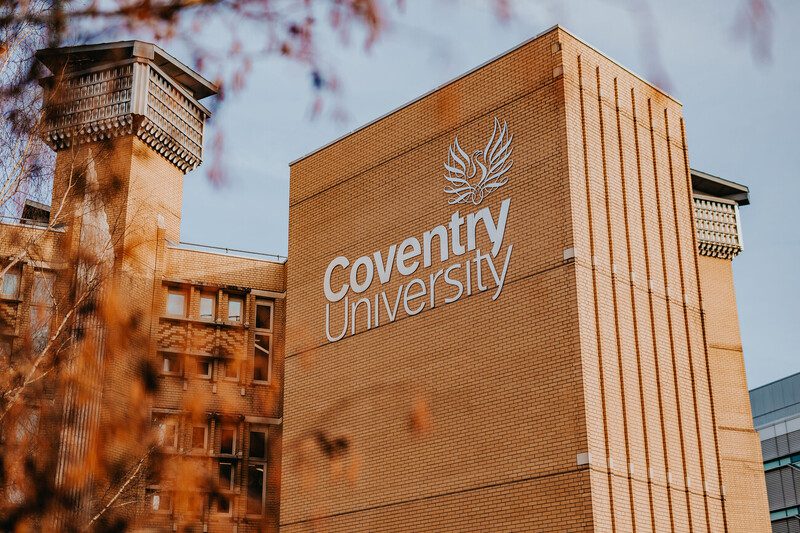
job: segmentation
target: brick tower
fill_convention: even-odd
[[[75,512],[58,517],[62,524],[81,528],[96,516],[109,527],[118,521],[165,530],[208,531],[263,531],[277,528],[282,400],[284,257],[180,243],[183,177],[202,162],[205,121],[211,114],[199,101],[216,93],[215,86],[154,44],[137,41],[41,50],[36,56],[53,74],[42,80],[46,105],[44,140],[57,152],[51,206],[31,205],[40,220],[0,225],[1,242],[11,244],[3,257],[20,256],[25,258],[8,273],[21,279],[13,295],[4,295],[4,339],[12,357],[38,336],[47,341],[72,305],[79,309],[76,321],[68,321],[72,354],[59,369],[67,376],[52,405],[30,405],[31,410],[55,412],[56,427],[40,427],[42,435],[57,445],[57,459],[53,467],[54,484],[74,501]],[[52,280],[52,305],[42,314],[37,288],[41,279]],[[10,249],[25,242],[36,242],[35,251]],[[95,475],[98,464],[110,465],[113,471]],[[92,294],[90,301],[78,301],[81,294]]]
[[[726,327],[734,321],[729,252],[710,258],[695,234],[695,200],[680,103],[560,28],[556,27],[374,122],[291,164],[286,375],[286,436],[281,531],[578,531],[770,531],[762,482],[753,477],[760,458],[750,420],[737,331]],[[719,189],[708,236],[731,242],[728,226],[718,235],[717,217],[735,210]],[[335,443],[314,453],[311,440]]]
[[[50,218],[68,228],[66,247],[79,260],[88,254],[101,270],[96,277],[102,285],[102,291],[131,317],[151,317],[155,301],[153,273],[157,271],[159,251],[163,238],[178,242],[183,174],[201,163],[204,127],[209,111],[197,101],[216,92],[213,85],[152,44],[137,41],[44,50],[37,52],[37,59],[54,74],[42,80],[47,104],[44,140],[57,152]],[[136,413],[130,384],[139,382],[140,359],[109,351],[145,350],[149,347],[109,341],[109,325],[91,316],[78,326],[96,332],[83,341],[93,343],[98,358],[91,399],[81,402],[67,390],[64,399],[64,428],[56,475],[57,483],[67,483],[75,476],[90,476],[84,465],[93,442],[99,442],[103,427],[109,427],[113,421]],[[105,446],[110,462],[123,461],[146,452],[124,442]],[[140,343],[149,337],[150,321],[142,319],[129,336]],[[73,484],[88,492],[92,481],[87,479]],[[70,474],[71,465],[75,465],[82,473]]]

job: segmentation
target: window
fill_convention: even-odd
[[[11,362],[12,348],[11,340],[8,338],[0,337],[0,361],[8,366]]]
[[[242,322],[243,312],[243,299],[239,297],[229,297],[228,304],[228,320],[231,322]]]
[[[24,443],[33,444],[35,438],[39,428],[40,412],[38,408],[34,407],[30,407],[20,414],[16,420],[15,437],[15,443],[20,444]]]
[[[234,454],[236,449],[236,428],[233,426],[222,426],[220,433],[220,454]]]
[[[166,311],[168,315],[186,317],[186,295],[184,290],[168,288]]]
[[[32,346],[34,353],[41,353],[47,346],[50,336],[50,330],[52,314],[52,310],[55,301],[54,294],[54,274],[50,272],[37,271],[34,275],[33,286],[31,292],[30,321],[30,327]]]
[[[257,300],[256,305],[256,322],[255,327],[260,330],[271,331],[272,329],[272,303],[262,300]]]
[[[193,519],[202,519],[205,513],[207,506],[207,496],[206,494],[194,491],[183,491],[175,494],[175,506],[181,514],[186,514]]]
[[[178,354],[166,353],[162,353],[162,373],[172,375],[180,375],[182,372],[181,358]]]
[[[2,296],[8,298],[17,298],[19,293],[20,277],[20,273],[19,269],[13,268],[7,271],[3,276],[2,281]]]
[[[207,426],[193,426],[192,431],[192,450],[205,450],[207,447]]]
[[[246,513],[252,515],[262,515],[264,511],[266,480],[267,436],[267,430],[265,427],[253,426],[249,432],[248,466],[247,473],[247,490]]]
[[[203,378],[208,379],[211,377],[212,367],[212,363],[211,359],[203,357],[197,357],[196,360],[196,367],[195,371],[197,376]]]
[[[228,380],[233,380],[238,381],[240,373],[240,361],[236,360],[224,360],[222,364],[223,364],[223,377]]]
[[[247,475],[247,497],[246,510],[247,514],[256,515],[262,515],[264,510],[266,465],[262,463],[248,465]]]
[[[165,448],[177,449],[178,441],[177,421],[166,414],[155,413],[152,418],[152,425],[156,433],[157,444]]]
[[[53,307],[55,301],[54,290],[55,278],[53,272],[36,271],[34,277],[31,295],[31,303],[38,306]]]
[[[266,459],[266,430],[251,430],[250,432],[249,451],[248,456],[252,459]]]
[[[171,493],[157,488],[148,488],[146,491],[146,498],[149,503],[150,507],[153,512],[169,512],[172,508],[172,500]]]
[[[263,334],[255,334],[253,374],[253,381],[269,382],[271,377],[271,360],[270,353],[271,335]]]
[[[50,336],[50,332],[51,312],[49,308],[32,306],[30,308],[30,330],[33,352],[37,354],[42,353],[47,346]]]
[[[221,461],[219,464],[219,489],[226,491],[232,491],[234,487],[234,480],[233,471],[234,473],[233,463],[229,461]]]
[[[229,514],[231,510],[231,503],[230,498],[227,494],[233,491],[234,487],[234,464],[228,461],[221,461],[218,465],[219,478],[218,479],[218,488],[221,493],[217,500],[217,512],[225,514]]]
[[[209,293],[205,293],[200,295],[200,318],[204,320],[215,320],[216,300],[215,295]]]

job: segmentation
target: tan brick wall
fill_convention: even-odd
[[[753,427],[738,321],[731,260],[708,257],[699,257],[701,285],[706,316],[706,329],[713,390],[717,417],[723,481],[730,515],[731,531],[770,531],[768,507],[761,449],[759,438]]]
[[[719,463],[725,452],[718,444],[703,326],[687,156],[680,104],[560,29],[556,29],[294,164],[291,169],[286,376],[286,442],[281,523],[288,532],[319,524],[330,530],[460,530],[733,531],[738,515],[723,504]],[[512,198],[505,241],[515,245],[505,287],[497,302],[482,292],[405,318],[367,330],[363,310],[355,333],[331,344],[325,337],[325,299],[322,288],[324,270],[335,256],[344,255],[351,261],[447,222],[457,207],[462,215],[479,208],[447,205],[442,165],[455,135],[468,152],[485,144],[494,116],[507,121],[514,136],[514,165],[506,185],[482,202],[497,214],[501,199]],[[537,501],[537,513],[518,506],[517,484],[525,483],[532,495],[558,492],[566,478],[569,498]],[[315,446],[312,436],[321,432],[349,443],[348,457],[331,460]],[[409,430],[408,417],[420,397],[431,408],[432,428],[422,437]],[[393,295],[407,279],[396,272],[385,286],[376,281],[362,296]],[[468,509],[465,493],[484,499],[480,519]],[[441,266],[435,263],[413,275],[424,279]],[[575,456],[589,451],[591,464],[579,466]],[[354,482],[340,472],[356,463]],[[341,328],[342,304],[332,320]],[[345,280],[340,271],[333,279],[337,287]]]
[[[563,87],[552,71],[560,62],[550,49],[558,34],[552,33],[292,166],[288,276],[286,434],[281,523],[286,531],[304,531],[314,516],[330,531],[574,530],[591,528],[590,478],[575,457],[587,450],[584,414],[574,264],[564,261],[564,249],[572,246]],[[340,253],[354,260],[448,221],[457,208],[462,215],[478,210],[471,205],[448,206],[442,166],[454,134],[468,151],[486,144],[494,117],[507,121],[514,136],[514,164],[508,184],[482,202],[496,218],[502,199],[511,198],[505,244],[513,243],[513,254],[502,295],[494,302],[490,293],[477,293],[445,306],[441,298],[452,294],[442,289],[436,307],[365,332],[362,322],[356,334],[335,343],[325,342],[322,278],[328,262]],[[343,462],[359,464],[352,484],[305,438],[318,432],[346,439],[351,449]],[[420,397],[430,407],[431,432],[418,435],[409,430],[409,414]],[[380,288],[392,296],[408,279],[395,272],[390,282]],[[441,267],[436,261],[428,270],[422,267],[413,275],[424,279]],[[452,257],[443,267],[472,256]],[[377,295],[377,282],[363,296]],[[478,248],[487,250],[487,240],[478,241]]]
[[[285,267],[283,263],[179,249],[166,243],[179,241],[182,173],[136,137],[129,136],[58,152],[54,185],[54,214],[62,205],[59,220],[66,227],[60,232],[6,224],[0,226],[0,241],[7,256],[25,245],[31,256],[25,266],[19,301],[0,301],[0,324],[17,344],[29,342],[28,301],[33,267],[56,268],[63,311],[70,307],[67,288],[75,276],[75,247],[84,228],[75,213],[82,207],[89,157],[93,164],[105,216],[115,245],[111,297],[121,310],[120,315],[134,319],[134,330],[89,325],[99,336],[86,335],[87,342],[103,342],[90,349],[105,351],[105,369],[94,378],[99,395],[99,426],[80,429],[103,458],[131,465],[140,459],[146,440],[134,443],[102,430],[124,420],[133,433],[150,425],[151,412],[165,410],[180,411],[182,451],[173,456],[175,460],[187,455],[192,423],[182,415],[200,405],[210,429],[223,418],[236,421],[241,459],[234,458],[236,491],[231,518],[207,512],[208,531],[229,531],[235,522],[240,532],[276,530],[278,520],[285,307],[282,294],[285,290]],[[152,358],[156,369],[160,368],[159,351],[165,348],[183,354],[207,354],[213,362],[211,378],[158,376],[159,391],[143,405],[140,391],[142,359]],[[246,517],[248,432],[252,424],[262,424],[268,430],[267,505],[264,518]],[[264,298],[273,300],[272,377],[270,384],[253,384],[252,373],[256,295],[252,291],[267,291]],[[237,326],[199,320],[199,291],[209,291],[218,295],[218,316],[227,311],[227,294],[234,293],[245,299],[244,320]],[[124,506],[122,513],[142,526],[157,526],[171,529],[175,519],[169,514],[148,515],[144,491],[147,481],[138,479],[123,497],[138,499],[137,505]],[[186,319],[164,319],[167,284],[176,284],[188,290],[190,307]],[[239,381],[221,379],[222,360],[233,356],[242,362]],[[207,454],[196,461],[215,473],[216,463]],[[58,428],[48,427],[50,439],[58,440]],[[53,410],[60,423],[61,404],[59,398]]]

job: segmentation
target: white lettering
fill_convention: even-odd
[[[427,294],[425,283],[420,279],[416,278],[411,280],[405,288],[403,296],[403,305],[406,312],[410,317],[419,313],[424,309],[425,305],[424,301],[419,302],[419,307],[413,310],[409,308],[408,303]],[[419,285],[420,291],[409,295],[409,290],[415,285]]]
[[[498,279],[497,273],[492,260],[489,260],[489,265],[493,276],[497,286],[497,288],[492,298],[493,301],[497,299],[502,291],[511,257],[513,246],[513,244],[509,244],[507,250],[502,272]]]
[[[379,250],[373,254],[377,268],[378,274],[381,284],[385,284],[390,280],[394,258],[395,257],[396,245],[391,245],[385,262],[383,261],[381,252]]]
[[[492,243],[492,257],[496,257],[501,248],[504,236],[511,199],[509,198],[502,201],[497,223],[492,220],[491,214],[487,211],[487,216],[484,217],[484,222],[489,238]]]
[[[361,256],[353,264],[350,273],[350,284],[354,293],[362,293],[371,285],[373,277],[373,264],[371,258],[367,256]],[[360,283],[358,281],[358,272],[360,266],[363,266],[366,273],[364,281]]]
[[[342,299],[346,294],[349,288],[347,283],[343,284],[342,288],[338,292],[333,292],[330,286],[332,272],[337,266],[346,269],[349,265],[349,261],[346,257],[340,256],[331,261],[326,270],[324,280],[324,292],[327,299],[331,302],[336,302]]]
[[[481,260],[485,259],[489,261],[493,260],[489,254],[481,255],[479,248],[476,252],[474,261],[476,266],[476,275],[477,287],[479,292],[485,291],[488,287],[483,284],[482,279]]]
[[[492,300],[496,300],[501,294],[506,281],[513,249],[513,244],[507,244],[502,269],[496,267],[495,258],[502,252],[510,207],[510,198],[501,202],[496,218],[489,207],[484,207],[473,213],[462,215],[456,210],[446,224],[437,225],[422,234],[421,238],[408,237],[399,244],[392,244],[388,249],[359,257],[352,263],[344,256],[335,257],[326,268],[323,287],[327,300],[325,312],[325,333],[328,341],[335,342],[358,331],[366,331],[379,326],[381,315],[385,312],[384,324],[397,320],[401,301],[406,316],[413,316],[437,305],[436,282],[441,278],[446,286],[455,289],[445,291],[443,302],[449,304],[472,294],[494,289]],[[401,284],[390,297],[386,290],[351,301],[348,295],[351,289],[354,294],[366,293],[377,276],[382,286],[391,281],[395,267],[401,276],[412,276],[422,264],[426,269],[434,264],[434,243],[438,246],[438,256],[440,263],[473,251],[473,256],[458,263],[440,268],[425,277],[411,279],[407,284]],[[332,334],[332,314],[339,314],[331,308],[331,303],[342,301],[342,327]],[[486,250],[491,242],[491,249],[484,254],[478,246],[479,242]],[[486,274],[484,260],[492,277]]]
[[[445,303],[448,304],[457,301],[462,295],[464,291],[464,287],[460,280],[452,278],[450,275],[451,271],[456,270],[461,268],[461,264],[455,264],[447,268],[444,272],[444,279],[447,284],[459,288],[456,294],[452,296],[445,298]]]
[[[387,311],[390,323],[394,321],[396,317],[403,288],[403,284],[398,287],[397,295],[394,304],[394,306],[390,309],[388,300],[387,299],[385,291],[381,293],[382,298]]]
[[[428,231],[423,234],[423,266],[428,267],[432,265],[431,249],[432,239],[434,235],[439,237],[440,260],[444,263],[448,258],[449,245],[448,241],[447,230],[443,225],[439,225]]]
[[[420,242],[414,237],[409,237],[400,244],[397,254],[397,268],[400,274],[407,276],[413,274],[419,266],[419,261],[413,261],[410,265],[406,265],[406,261],[414,258],[420,255]]]
[[[343,338],[347,331],[348,319],[348,312],[349,306],[347,297],[345,297],[344,302],[344,308],[343,327],[341,333],[335,337],[331,335],[330,330],[330,303],[326,303],[326,313],[325,320],[326,338],[331,342],[335,342]]]
[[[351,317],[351,335],[355,334],[356,330],[357,318],[357,312],[359,305],[364,304],[366,305],[366,330],[371,329],[371,300],[367,298],[362,298],[352,304]]]
[[[430,275],[430,280],[429,284],[430,290],[430,308],[435,307],[435,283],[438,278],[442,275],[443,271],[441,269],[436,272]]]

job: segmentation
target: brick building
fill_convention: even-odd
[[[730,260],[742,249],[737,206],[748,202],[746,187],[690,169],[680,103],[558,27],[291,164],[284,451],[280,530],[373,531],[769,531],[758,439],[752,427],[735,307]],[[326,441],[343,443],[335,450],[300,445],[323,427]],[[341,473],[358,471],[355,483]]]
[[[107,287],[129,322],[118,328],[90,312],[75,323],[76,353],[88,348],[98,364],[81,369],[66,361],[68,378],[76,383],[49,392],[49,400],[33,406],[29,421],[52,420],[55,427],[44,432],[57,448],[57,462],[52,465],[56,485],[75,485],[76,514],[70,522],[88,521],[114,492],[87,473],[96,454],[131,468],[140,457],[161,461],[160,475],[137,475],[124,497],[138,503],[113,511],[139,526],[165,530],[195,524],[194,531],[274,531],[278,521],[285,299],[284,258],[183,244],[179,236],[183,176],[201,163],[204,125],[209,112],[199,101],[216,93],[214,86],[154,44],[133,41],[39,51],[37,57],[54,75],[42,81],[49,103],[45,140],[57,152],[52,207],[30,203],[20,221],[0,225],[4,259],[10,260],[24,247],[23,260],[13,266],[3,279],[3,349],[12,358],[32,341],[44,346],[87,283],[87,270],[105,272],[97,287]],[[103,428],[141,423],[152,425],[158,449],[116,439]],[[140,388],[143,358],[155,369],[153,392],[142,413]],[[88,253],[97,261],[83,264]]]
[[[205,109],[199,101],[215,92],[212,85],[159,48],[139,41],[43,51],[38,58],[57,76],[65,75],[67,90],[57,95],[46,136],[57,155],[52,207],[30,204],[29,222],[1,226],[4,243],[35,242],[34,251],[3,280],[2,312],[8,349],[43,337],[43,318],[57,324],[57,298],[68,298],[75,283],[67,260],[80,263],[87,249],[108,277],[119,306],[146,320],[133,320],[126,349],[103,342],[117,331],[88,316],[79,345],[99,354],[80,406],[66,389],[54,405],[62,421],[55,477],[69,479],[69,466],[100,445],[98,428],[110,420],[141,415],[155,430],[166,475],[132,484],[136,524],[167,531],[190,523],[205,531],[281,529],[285,531],[769,531],[758,438],[752,427],[735,307],[730,260],[742,249],[738,206],[748,203],[747,187],[690,169],[680,103],[557,27],[291,165],[289,262],[225,253],[179,243],[182,176],[201,162]],[[142,416],[131,386],[141,368],[129,355],[135,351],[155,362],[157,386]],[[179,472],[206,472],[211,484],[186,495]],[[146,451],[102,447],[134,460]],[[40,224],[62,212],[68,215],[58,226]],[[79,167],[80,187],[70,180]]]
[[[760,435],[771,522],[773,533],[800,533],[800,374],[794,374],[750,390],[754,425]]]

